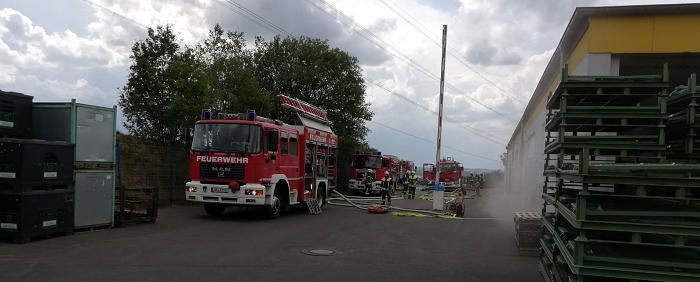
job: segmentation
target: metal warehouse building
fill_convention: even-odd
[[[543,173],[545,158],[544,152],[545,142],[546,103],[549,93],[555,90],[560,81],[562,70],[567,63],[570,75],[617,76],[655,74],[663,73],[663,63],[669,63],[670,82],[673,87],[684,84],[691,73],[700,73],[700,4],[673,4],[667,5],[623,6],[609,7],[584,7],[576,9],[526,108],[524,113],[507,146],[506,188],[521,195],[521,203],[523,210],[539,211],[542,207],[542,190],[544,179]]]

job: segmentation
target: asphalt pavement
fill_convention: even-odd
[[[200,205],[160,209],[156,224],[141,224],[107,230],[86,232],[23,244],[0,242],[0,281],[71,281],[123,282],[128,281],[400,281],[516,281],[521,282],[544,281],[538,271],[537,258],[519,256],[514,242],[513,199],[486,189],[483,197],[465,200],[468,219],[460,220],[424,217],[402,217],[389,214],[372,214],[351,207],[327,206],[320,215],[311,215],[300,208],[275,220],[265,220],[255,210],[229,209],[223,218],[209,218]],[[432,201],[395,199],[392,205],[416,209],[431,209]]]

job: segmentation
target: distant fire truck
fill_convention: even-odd
[[[296,112],[302,124],[297,126],[285,124],[281,121],[257,116],[254,110],[237,114],[221,114],[217,119],[213,118],[210,110],[203,110],[202,119],[196,122],[190,156],[190,175],[191,181],[186,183],[186,200],[204,203],[204,210],[211,216],[220,216],[228,206],[259,207],[264,209],[268,218],[277,218],[281,212],[289,210],[291,206],[309,204],[309,208],[317,207],[309,199],[315,199],[319,208],[326,203],[326,198],[336,186],[336,157],[338,138],[333,132],[325,111],[302,101],[282,95],[277,95],[283,107]]]
[[[429,186],[433,186],[434,185],[435,177],[435,165],[430,163],[424,163],[423,166],[423,178],[427,181],[427,185]]]
[[[462,177],[463,169],[463,165],[455,160],[451,157],[445,157],[440,162],[440,184],[444,186],[446,190],[454,190],[462,187],[463,183],[463,175]],[[434,185],[435,179],[435,166],[432,164],[424,164],[424,176],[428,181],[430,185]]]
[[[356,151],[351,166],[351,174],[349,182],[349,186],[355,195],[363,194],[365,190],[365,186],[362,181],[364,174],[368,172],[369,169],[374,170],[375,174],[374,176],[375,181],[370,190],[370,194],[374,192],[379,193],[380,189],[379,187],[380,179],[384,177],[384,172],[389,172],[395,180],[397,175],[398,161],[397,157],[389,155],[382,155],[381,152],[363,153]]]
[[[406,160],[402,160],[401,162],[401,166],[403,175],[409,174],[407,173],[410,171],[414,171],[414,173],[417,169],[417,167],[415,166],[413,161]]]

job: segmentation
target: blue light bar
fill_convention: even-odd
[[[381,155],[381,151],[379,151],[378,150],[377,155]]]
[[[202,112],[202,119],[206,120],[210,120],[212,115],[212,113],[210,109],[204,109]]]
[[[248,116],[248,120],[250,120],[255,121],[256,119],[256,115],[255,110],[248,110],[247,114]]]
[[[358,150],[354,153],[358,155],[360,154],[360,151]]]

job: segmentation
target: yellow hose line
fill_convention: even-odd
[[[415,212],[391,212],[391,215],[397,216],[408,217],[432,217],[437,218],[456,219],[462,219],[464,218],[460,218],[455,215],[449,216],[451,215],[443,215],[437,216],[439,215],[432,216],[419,213]]]

